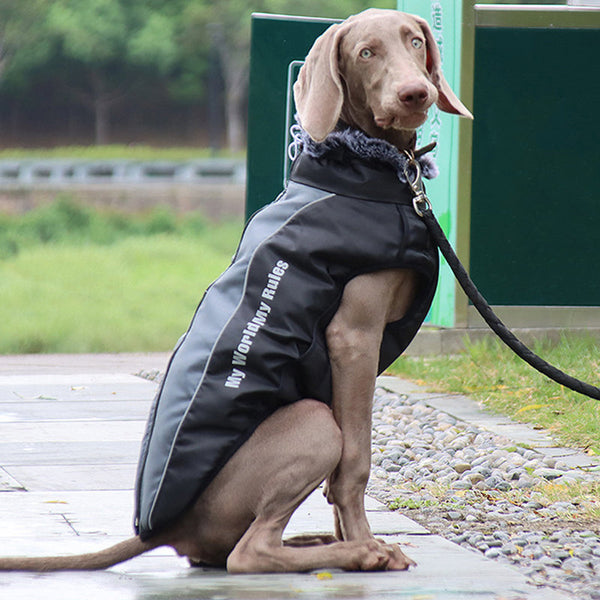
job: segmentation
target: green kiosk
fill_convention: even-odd
[[[434,107],[420,133],[421,145],[435,139],[440,176],[427,186],[436,216],[480,290],[507,325],[547,336],[564,329],[584,330],[600,336],[600,159],[598,119],[595,114],[600,96],[600,78],[590,76],[590,66],[600,53],[600,7],[553,5],[477,4],[467,0],[399,0],[397,9],[423,16],[429,21],[441,49],[446,79],[476,117],[472,122],[442,113]],[[258,14],[253,15],[249,106],[247,216],[274,199],[285,185],[289,164],[287,149],[294,110],[291,89],[303,60],[315,39],[335,20]],[[460,290],[449,268],[443,263],[437,295],[426,323],[450,334],[439,336],[429,351],[451,351],[459,345],[465,332],[485,331],[485,324]]]

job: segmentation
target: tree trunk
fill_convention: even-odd
[[[95,134],[95,145],[105,145],[109,143],[110,133],[110,104],[104,97],[96,97],[94,101]]]
[[[246,89],[248,81],[246,69],[237,69],[235,72],[227,74],[226,81],[226,109],[227,121],[226,125],[228,146],[231,152],[242,152],[246,144],[245,119],[244,117]]]
[[[95,136],[95,145],[103,145],[109,142],[110,101],[107,93],[104,78],[98,71],[92,70],[90,75],[92,94],[92,105],[94,114]]]
[[[233,152],[240,152],[244,150],[246,144],[245,117],[245,101],[248,83],[248,48],[238,48],[227,42],[223,27],[219,24],[213,24],[211,31],[211,41],[215,46],[221,58],[220,62],[224,71],[225,95],[226,134],[229,150]]]

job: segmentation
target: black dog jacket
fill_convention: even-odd
[[[144,540],[167,524],[188,508],[258,425],[279,407],[306,397],[331,403],[331,374],[324,337],[325,328],[337,309],[345,284],[358,274],[391,268],[411,268],[419,274],[419,292],[405,319],[387,325],[381,346],[379,369],[384,370],[410,343],[428,312],[437,284],[438,254],[421,219],[414,212],[410,191],[389,165],[361,157],[341,146],[316,157],[303,151],[293,164],[289,185],[276,201],[262,209],[249,221],[230,267],[207,289],[188,330],[175,349],[150,414],[138,468],[135,529]]]

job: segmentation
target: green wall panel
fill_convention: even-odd
[[[292,66],[292,77],[288,77],[289,66],[295,61],[303,61],[315,39],[332,24],[335,20],[288,17],[284,18],[272,15],[253,15],[250,71],[249,104],[246,216],[250,216],[255,211],[274,200],[283,188],[283,174],[286,151],[287,118],[286,109],[288,98],[289,83],[293,83],[298,69]]]
[[[475,39],[474,105],[470,268],[471,276],[492,305],[537,305],[600,306],[600,164],[598,112],[600,93],[597,61],[600,54],[600,29],[478,28]]]

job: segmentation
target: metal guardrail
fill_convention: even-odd
[[[182,162],[172,161],[86,160],[43,159],[12,160],[0,160],[0,187],[43,185],[79,185],[105,183],[110,184],[147,184],[155,182],[188,184],[217,183],[227,183],[244,184],[246,179],[246,168],[245,161],[232,159],[206,159]]]

